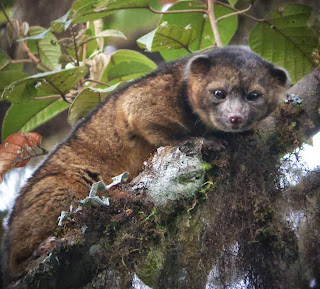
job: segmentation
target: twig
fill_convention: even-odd
[[[182,10],[165,11],[160,11],[156,10],[150,6],[149,5],[148,9],[153,12],[157,14],[167,14],[184,13],[207,13],[207,10],[202,9],[198,9]]]
[[[9,62],[14,63],[30,63],[34,62],[30,59],[18,59],[16,60],[12,60]]]
[[[246,9],[235,11],[237,12],[230,13],[222,16],[216,19],[216,22],[220,22],[219,21],[228,17],[229,17],[240,14],[245,14],[245,12],[247,12],[252,8],[252,4],[250,4]]]
[[[85,44],[82,46],[83,53],[82,54],[82,65],[85,66],[86,57],[87,51],[87,43],[83,43]]]
[[[71,104],[71,102],[69,102],[66,98],[65,94],[57,87],[50,81],[47,79],[46,78],[47,83],[49,83],[59,94],[63,100],[69,104]]]
[[[214,11],[214,4],[215,6],[214,0],[207,0],[207,10],[206,12],[209,18],[212,28],[213,32],[217,47],[221,47],[223,46],[218,28],[218,22],[215,18]]]
[[[76,40],[72,26],[72,25],[70,26],[71,34],[73,39],[74,45],[75,54],[76,58],[76,62],[77,66],[80,66],[79,58],[78,53],[78,49],[77,45]]]
[[[25,42],[22,42],[24,51],[26,52],[33,62],[37,65],[41,66],[47,71],[52,71],[52,69],[51,69],[43,63],[42,63],[40,59],[39,59],[31,52],[29,48]]]
[[[227,4],[220,1],[215,1],[215,3],[230,9],[231,10],[232,10],[237,12],[241,10],[239,10]],[[266,20],[262,19],[259,19],[252,16],[246,13],[244,13],[242,14],[253,20],[257,22],[263,22]],[[230,15],[229,13],[228,15]]]

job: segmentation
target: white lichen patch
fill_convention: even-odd
[[[154,157],[148,163],[146,168],[138,177],[133,180],[134,185],[133,190],[143,190],[148,198],[158,206],[160,205],[164,205],[169,201],[176,200],[180,198],[193,196],[196,191],[200,188],[204,181],[205,168],[204,163],[201,158],[199,148],[195,146],[188,148],[182,146],[180,147],[160,147]]]

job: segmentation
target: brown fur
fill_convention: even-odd
[[[275,109],[278,99],[278,95],[282,92],[286,82],[286,76],[284,72],[243,48],[231,47],[220,49],[214,49],[210,54],[183,59],[166,65],[147,76],[128,85],[112,95],[106,102],[101,105],[85,120],[78,125],[71,134],[48,158],[37,170],[19,194],[9,220],[9,229],[6,235],[3,247],[5,274],[7,282],[17,277],[23,272],[36,248],[53,233],[60,212],[68,209],[71,204],[76,207],[79,200],[86,197],[93,183],[103,179],[108,184],[112,177],[126,171],[132,176],[136,176],[141,168],[144,160],[160,146],[172,144],[191,137],[204,136],[207,130],[242,131],[249,129]],[[228,111],[234,102],[237,113],[243,114],[244,121],[240,128],[230,129],[227,116],[223,115],[224,111]],[[256,89],[263,90],[264,94],[259,105],[236,100],[241,98],[243,94]],[[232,97],[223,102],[212,99],[212,88],[223,89]],[[212,114],[219,117],[212,120]],[[222,104],[228,101],[228,105]]]

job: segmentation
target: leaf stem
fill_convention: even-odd
[[[48,83],[58,92],[61,97],[66,103],[71,104],[71,102],[70,102],[66,99],[66,95],[57,87],[50,81],[47,79],[46,78],[47,83]]]
[[[88,82],[90,82],[97,83],[97,84],[109,87],[111,86],[106,83],[95,80],[93,79],[89,78],[87,79],[83,79],[83,83]]]
[[[77,66],[80,66],[79,58],[78,53],[78,48],[75,35],[71,24],[70,29],[71,33],[74,44],[75,55],[76,57],[76,62]]]
[[[50,96],[36,97],[35,96],[34,100],[39,100],[54,99],[58,99],[62,97],[59,95],[48,95]]]

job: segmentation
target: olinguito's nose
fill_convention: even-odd
[[[238,114],[234,114],[229,116],[229,121],[234,125],[239,125],[242,121],[242,116]]]

